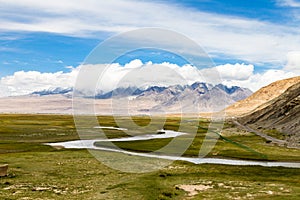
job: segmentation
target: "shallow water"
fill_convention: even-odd
[[[106,129],[119,130],[123,131],[124,130],[129,130],[126,128],[121,128],[115,127],[101,126],[95,126],[94,128],[102,129]]]
[[[190,162],[196,164],[220,164],[229,165],[252,166],[276,167],[296,168],[300,168],[300,162],[277,162],[261,161],[239,160],[228,159],[210,158],[179,157],[175,156],[159,155],[151,153],[140,153],[132,152],[120,149],[116,149],[103,147],[99,147],[95,145],[96,142],[111,141],[109,142],[124,141],[134,141],[155,139],[172,138],[187,134],[188,133],[176,132],[177,131],[164,130],[165,134],[153,134],[149,135],[137,136],[125,138],[106,139],[88,140],[78,140],[65,142],[51,143],[47,143],[47,145],[56,146],[61,146],[65,148],[72,149],[87,149],[107,151],[114,152],[124,153],[125,154],[145,157],[166,159],[169,160],[178,160]]]

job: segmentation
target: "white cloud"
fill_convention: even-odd
[[[236,63],[235,65],[229,64],[221,65],[216,67],[220,74],[222,79],[231,80],[245,80],[249,79],[251,75],[253,75],[254,70],[254,66],[252,65],[248,65]]]
[[[101,64],[91,65],[84,65],[80,67],[80,73],[77,80],[76,84],[76,88],[81,91],[84,91],[84,94],[93,95],[96,88],[97,91],[102,91],[106,92],[118,87],[123,87],[134,86],[144,88],[155,85],[158,86],[167,86],[179,84],[185,85],[186,84],[190,84],[196,81],[203,81],[199,75],[199,71],[197,68],[187,65],[181,67],[175,64],[166,63],[158,64],[154,64],[150,62],[144,64],[139,60],[134,60],[129,63],[123,66],[116,63],[108,65]]]
[[[229,64],[217,66],[213,68],[199,69],[190,65],[179,66],[175,64],[165,63],[159,64],[147,63],[143,63],[139,60],[135,60],[123,66],[117,63],[109,65],[102,64],[94,65],[83,65],[75,68],[69,67],[70,72],[43,73],[35,71],[27,71],[29,72],[20,71],[16,72],[12,75],[0,78],[0,82],[1,96],[25,95],[37,91],[51,88],[62,87],[72,87],[76,84],[76,88],[84,91],[90,95],[94,94],[96,83],[99,81],[97,89],[108,91],[121,86],[125,87],[130,86],[145,87],[152,85],[166,86],[180,84],[191,84],[197,81],[217,84],[221,82],[229,86],[235,85],[248,88],[255,91],[261,87],[277,80],[292,77],[297,75],[296,73],[280,70],[270,70],[260,73],[254,73],[254,66],[242,64]],[[76,79],[79,72],[80,76]],[[102,73],[103,76],[99,78]]]
[[[288,71],[294,72],[300,75],[300,51],[292,51],[294,52],[289,52],[287,55],[287,63],[285,67],[283,68]]]
[[[295,73],[282,70],[267,70],[267,71],[260,73],[253,74],[248,78],[250,79],[242,80],[229,80],[231,79],[225,80],[224,79],[223,84],[225,84],[229,86],[237,85],[238,86],[245,87],[251,89],[252,91],[256,91],[262,87],[267,85],[278,80],[289,78],[297,76],[297,74]]]
[[[300,40],[299,36],[300,32],[299,26],[295,25],[282,25],[255,20],[224,15],[208,13],[165,3],[157,2],[130,0],[116,0],[104,1],[88,0],[84,1],[74,0],[57,0],[47,1],[25,0],[0,0],[1,5],[0,10],[0,30],[5,31],[38,31],[79,36],[95,36],[99,32],[104,31],[117,33],[143,27],[158,27],[170,29],[184,34],[197,42],[201,45],[212,55],[225,54],[231,57],[247,61],[251,63],[271,63],[274,65],[283,65],[285,58],[286,52],[299,50],[299,46]],[[296,1],[289,0],[285,0],[286,4],[293,5],[298,5]],[[14,13],[13,17],[10,13]]]
[[[3,77],[0,80],[1,96],[6,96],[25,95],[37,91],[51,88],[60,87],[71,87],[74,85],[77,72],[77,70],[74,70],[68,73],[59,72],[53,73],[43,73],[36,71],[30,71],[26,72],[22,71],[15,72],[14,74],[9,76]]]

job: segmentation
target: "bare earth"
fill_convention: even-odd
[[[205,185],[199,184],[201,185],[179,185],[175,186],[178,187],[178,188],[183,190],[188,193],[188,196],[194,196],[196,195],[201,191],[207,190],[213,188],[213,186]]]
[[[268,106],[267,102],[279,96],[283,93],[290,87],[295,84],[300,82],[300,76],[296,77],[277,81],[269,85],[262,88],[256,92],[252,95],[245,99],[237,102],[230,106],[226,108],[226,114],[229,116],[238,116],[246,114],[250,112],[251,111],[263,109],[264,107]]]
[[[79,99],[78,97],[73,103],[73,101],[72,98],[61,95],[49,95],[45,96],[21,96],[0,98],[0,113],[19,113],[42,114],[73,114],[74,111],[77,114],[91,114],[114,115],[112,114],[129,115],[152,114],[152,112],[164,114],[164,111],[160,112],[150,110],[149,108],[156,106],[156,102],[150,101],[140,101],[136,102],[129,99],[112,100],[110,99],[91,99],[85,98]],[[169,112],[172,113],[180,113],[179,109],[175,108]],[[73,109],[73,104],[74,102],[74,109]]]
[[[212,114],[210,113],[195,113],[194,114],[195,110],[186,110],[176,105],[164,110],[151,109],[156,106],[157,102],[149,100],[137,101],[126,98],[118,99],[100,99],[78,98],[73,101],[72,97],[67,97],[62,95],[32,96],[26,95],[28,96],[21,96],[0,98],[0,113],[10,113],[33,114],[81,114],[114,115],[166,115],[175,117],[180,116],[189,116],[196,117],[200,116],[203,117],[210,118]]]

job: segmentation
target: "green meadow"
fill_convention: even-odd
[[[206,164],[198,165],[181,161],[176,161],[160,170],[147,173],[127,173],[110,168],[97,160],[86,149],[66,149],[44,145],[43,143],[69,141],[79,139],[72,116],[64,115],[0,115],[0,164],[9,164],[9,172],[8,176],[0,178],[0,199],[143,199],[147,200],[166,199],[278,199],[300,199],[300,169],[277,167],[243,166],[235,166]],[[213,134],[219,134],[219,138],[214,148],[206,157],[219,158],[300,162],[300,150],[273,145],[252,133],[237,129],[233,124],[226,122],[222,131]],[[207,129],[210,123],[207,119],[194,120],[169,117],[164,124],[164,129],[176,131],[180,128],[188,133],[196,128],[196,133],[189,148],[184,152],[184,156],[196,157],[206,136]],[[173,139],[153,139],[153,140],[122,142],[113,143],[120,148],[135,152],[145,152],[158,151]],[[141,129],[131,131],[130,135],[147,134],[151,132],[142,132],[144,127],[150,123],[150,118],[140,116],[132,119]],[[98,119],[101,126],[118,126],[113,117],[109,116],[99,116]],[[113,138],[128,137],[127,132],[116,130],[105,130],[106,137]],[[111,143],[98,141],[97,146],[106,147],[111,147]],[[179,142],[191,139],[189,135],[179,137]],[[111,152],[102,152],[106,156],[116,156]],[[129,117],[119,117],[125,124]],[[161,121],[158,116],[155,121]],[[187,123],[183,120],[191,120]]]

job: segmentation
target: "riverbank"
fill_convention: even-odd
[[[80,140],[64,142],[54,143],[49,143],[45,144],[55,147],[62,147],[68,149],[83,149],[115,152],[135,156],[165,159],[175,161],[184,161],[189,162],[195,164],[219,164],[226,165],[249,166],[253,166],[274,167],[300,168],[300,162],[281,162],[261,161],[241,160],[243,159],[236,160],[232,159],[210,158],[203,158],[178,156],[174,156],[162,155],[150,153],[140,153],[127,151],[119,148],[108,148],[95,145],[97,142],[106,141],[137,141],[141,139],[144,140],[150,140],[155,138],[153,134],[152,138],[148,136],[144,137],[141,136],[136,138],[127,138],[96,140]]]

